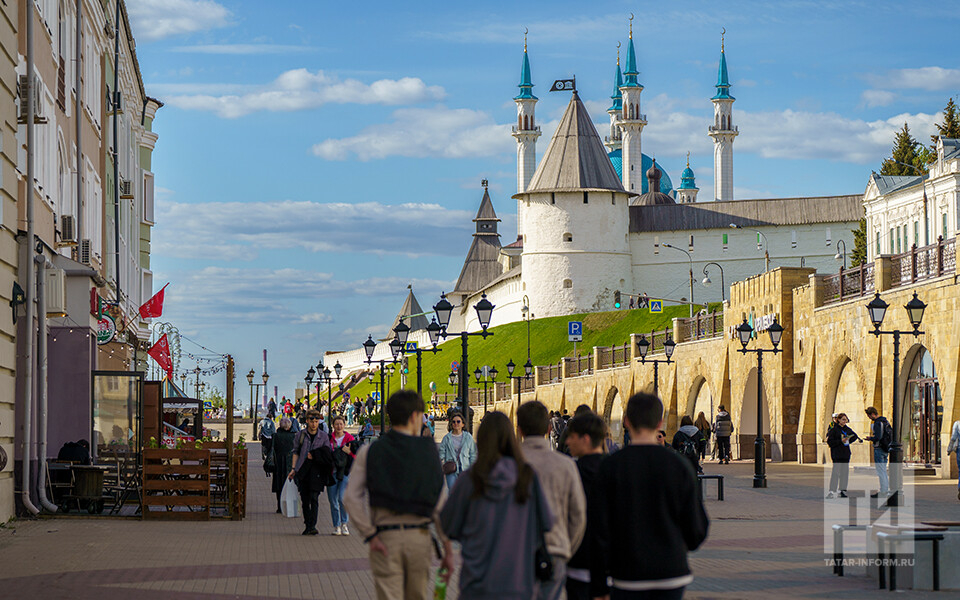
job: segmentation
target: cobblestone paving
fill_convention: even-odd
[[[79,516],[16,521],[0,529],[0,599],[153,600],[176,598],[180,600],[244,600],[257,598],[363,600],[375,597],[364,546],[358,536],[332,537],[326,500],[321,500],[320,536],[301,537],[302,521],[275,514],[275,500],[258,462],[258,446],[252,443],[247,518],[240,522],[217,520],[200,523],[155,522]],[[712,484],[708,491],[707,509],[711,518],[710,535],[702,548],[690,556],[696,579],[685,597],[702,599],[779,598],[873,598],[878,592],[875,581],[855,573],[839,579],[824,562],[822,527],[822,472],[819,467],[790,464],[769,464],[769,487],[763,491],[751,488],[752,462],[728,465],[706,464],[706,472],[725,474],[726,500],[718,503]],[[960,520],[960,505],[956,498],[956,482],[924,480],[917,487],[917,510],[921,518]],[[949,598],[956,593],[898,592],[900,598]],[[447,598],[455,599],[455,581]]]

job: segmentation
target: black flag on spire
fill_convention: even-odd
[[[551,87],[549,91],[553,92],[556,91],[576,91],[575,77],[571,79],[566,79],[556,80]]]

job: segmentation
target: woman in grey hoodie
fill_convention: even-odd
[[[534,569],[536,549],[543,532],[550,529],[553,519],[533,470],[524,460],[509,418],[501,412],[491,412],[485,416],[477,434],[478,456],[473,466],[458,479],[441,513],[441,526],[448,537],[461,543],[462,568],[460,576],[460,598],[464,600],[528,600],[533,597],[536,581]]]

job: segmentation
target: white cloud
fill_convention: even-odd
[[[868,108],[890,105],[896,98],[896,94],[892,92],[883,90],[865,90],[861,95],[861,105],[862,105]]]
[[[316,52],[318,48],[308,46],[271,44],[209,44],[205,45],[178,46],[172,49],[173,52],[185,53],[208,54],[244,55],[286,54]]]
[[[127,8],[136,38],[140,41],[153,41],[179,35],[197,32],[229,25],[231,14],[227,8],[212,0],[138,0],[127,4]]]
[[[451,210],[435,204],[415,203],[388,205],[375,202],[363,202],[355,204],[287,201],[241,203],[237,202],[182,203],[171,201],[159,202],[154,241],[156,254],[173,257],[231,261],[249,261],[257,257],[259,249],[298,249],[313,252],[355,252],[379,254],[401,254],[411,256],[438,255],[452,246],[463,244],[471,228],[472,211]]]
[[[295,322],[298,324],[316,324],[329,323],[333,321],[332,317],[323,313],[309,313],[307,314],[299,315]]]
[[[315,155],[328,160],[344,160],[353,156],[362,161],[385,158],[390,156],[458,158],[496,155],[512,151],[515,143],[510,134],[510,125],[499,125],[487,112],[467,109],[454,109],[438,106],[431,108],[404,108],[394,112],[392,122],[368,127],[355,136],[338,139],[327,139],[313,146],[312,151]]]
[[[340,79],[334,75],[328,75],[321,70],[314,73],[302,68],[284,72],[269,85],[259,87],[242,94],[210,95],[177,95],[161,97],[166,103],[188,110],[199,110],[213,112],[222,118],[236,118],[258,111],[285,112],[314,109],[329,103],[345,103],[397,105],[439,100],[446,96],[441,86],[428,86],[420,78],[406,77],[394,80],[383,79],[367,84],[355,79]]]
[[[530,43],[561,41],[565,43],[572,39],[584,39],[608,35],[623,34],[627,31],[627,20],[625,14],[617,14],[594,18],[576,17],[541,21],[528,24]],[[493,22],[489,19],[473,21],[463,28],[455,28],[437,32],[423,32],[423,37],[456,43],[503,43],[516,44],[523,39],[523,26],[514,21]]]
[[[869,76],[868,79],[878,86],[895,89],[921,89],[930,91],[949,90],[956,90],[960,85],[960,69],[953,69],[934,66],[899,69],[892,70],[881,76]]]

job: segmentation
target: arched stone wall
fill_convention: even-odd
[[[740,409],[735,436],[738,441],[740,459],[753,459],[757,426],[757,394],[758,380],[756,366],[749,371],[740,401]],[[772,456],[770,440],[770,417],[769,398],[764,385],[763,387],[761,401],[762,414],[761,419],[762,432],[765,440],[765,451],[767,459]]]
[[[619,444],[623,442],[623,426],[622,422],[625,405],[625,401],[623,397],[619,392],[618,388],[614,386],[609,389],[605,396],[602,414],[604,420],[607,424],[613,440]]]

